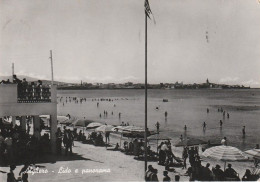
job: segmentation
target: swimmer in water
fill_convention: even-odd
[[[246,134],[245,130],[245,127],[244,125],[242,131],[243,136],[244,138]]]
[[[183,140],[183,136],[181,134],[180,138],[181,142]]]
[[[203,130],[207,129],[206,128],[206,123],[204,121],[203,126]]]
[[[168,114],[166,110],[165,112],[165,117],[166,119]]]

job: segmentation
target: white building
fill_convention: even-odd
[[[0,118],[6,117],[11,115],[13,127],[16,123],[16,115],[21,117],[20,125],[22,129],[26,130],[26,116],[33,116],[33,135],[39,138],[40,136],[40,115],[50,115],[50,132],[51,148],[53,153],[57,152],[56,151],[56,136],[55,134],[57,130],[57,90],[55,85],[48,88],[43,88],[40,90],[47,89],[48,92],[40,92],[47,95],[48,98],[47,101],[45,96],[44,100],[42,95],[39,96],[38,99],[32,98],[28,99],[26,97],[22,99],[18,98],[18,93],[17,84],[0,84]]]

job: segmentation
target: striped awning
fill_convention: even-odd
[[[253,149],[245,151],[246,154],[250,155],[255,158],[260,159],[260,149]]]
[[[208,158],[217,159],[215,160],[230,161],[241,161],[248,160],[248,157],[240,150],[234,147],[230,146],[226,146],[222,145],[222,146],[211,147],[211,148],[205,150],[202,154],[204,156]]]

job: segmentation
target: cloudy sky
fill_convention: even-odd
[[[54,80],[79,82],[82,80],[86,82],[123,82],[127,81],[144,82],[144,0],[0,0],[0,75],[11,75],[11,63],[15,62],[15,73],[46,79],[51,78],[49,51],[53,49],[54,71]],[[206,78],[213,82],[220,83],[249,85],[253,87],[260,87],[260,3],[256,0],[149,0],[156,22],[148,21],[148,83],[154,83],[183,81],[184,83],[205,82]]]

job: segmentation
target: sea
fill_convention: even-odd
[[[169,90],[161,89],[152,89],[148,91],[148,107],[147,111],[148,121],[148,126],[149,130],[156,130],[156,123],[159,122],[160,126],[160,134],[171,138],[177,142],[180,136],[191,138],[199,138],[207,141],[209,140],[213,143],[219,143],[223,137],[227,137],[228,145],[234,146],[244,150],[254,148],[256,144],[260,144],[260,89],[202,89],[204,90],[174,89]],[[141,89],[122,89],[118,90],[58,90],[58,115],[69,115],[79,118],[84,118],[98,122],[114,125],[119,125],[123,122],[136,126],[144,127],[145,119],[145,92]],[[76,103],[73,99],[68,98],[76,97],[77,99],[84,98],[86,101]],[[246,134],[243,138],[242,130],[244,125]],[[219,111],[221,108],[226,112],[225,116]],[[203,123],[206,122],[206,129],[203,131]],[[220,128],[220,119],[224,123]],[[163,102],[163,99],[167,99],[169,102]],[[108,112],[106,117],[103,112]],[[165,112],[167,112],[167,118],[165,118]],[[186,124],[187,130],[183,130]],[[229,112],[229,118],[226,117]],[[121,112],[121,117],[118,116]]]

